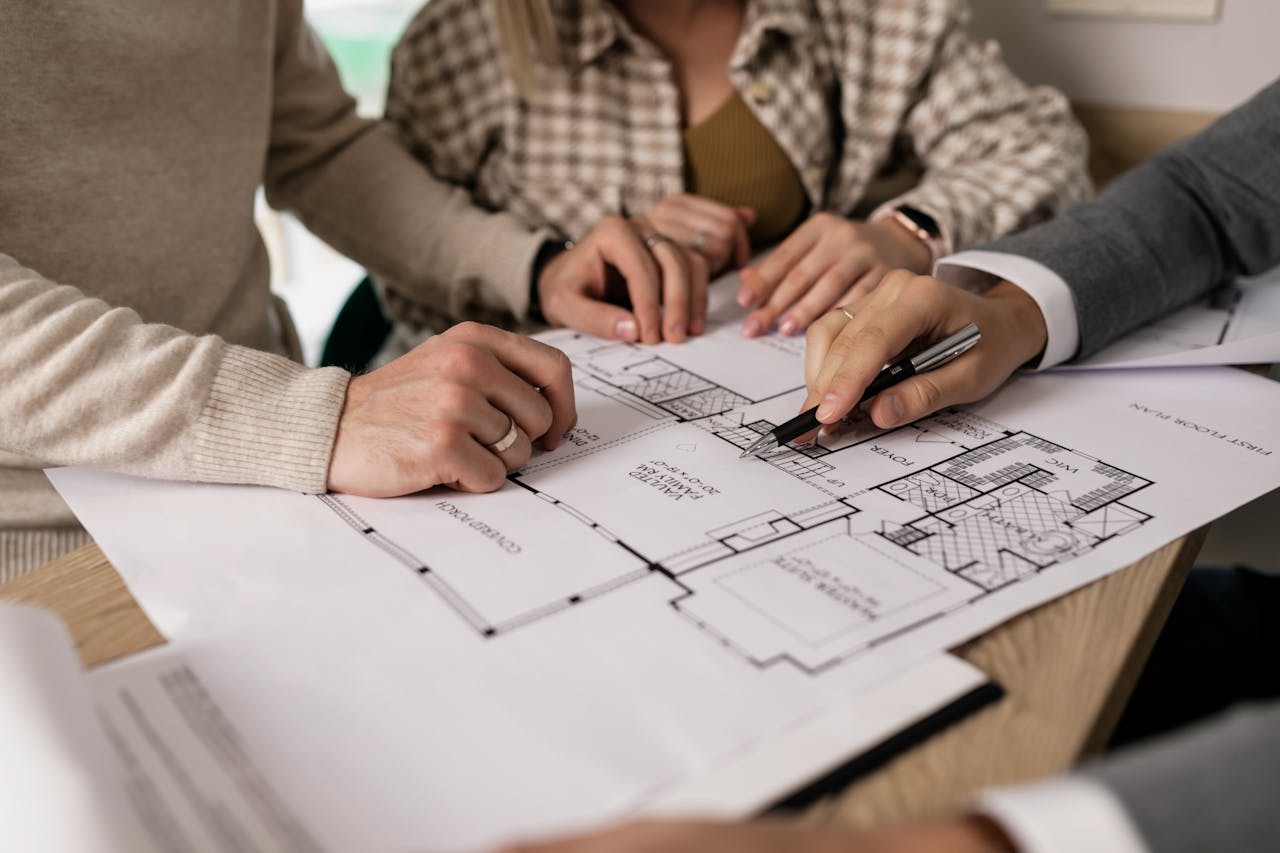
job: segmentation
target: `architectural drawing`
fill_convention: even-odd
[[[659,577],[670,586],[669,606],[759,667],[786,662],[814,673],[958,607],[1086,553],[1151,519],[1130,500],[1152,481],[1041,437],[1017,431],[957,408],[888,432],[860,420],[809,445],[782,448],[763,459],[738,459],[740,450],[796,411],[802,399],[800,347],[785,339],[734,340],[732,360],[714,347],[640,347],[561,331],[547,338],[573,359],[580,423],[556,451],[539,453],[495,495],[426,495],[390,503],[333,495],[317,497],[369,541],[402,562],[478,633],[492,639],[645,578]]]

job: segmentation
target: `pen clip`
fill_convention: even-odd
[[[970,349],[980,341],[981,335],[976,324],[970,323],[910,360],[915,372],[920,373],[945,365]]]

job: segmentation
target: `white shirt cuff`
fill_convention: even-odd
[[[1023,786],[986,790],[979,795],[975,809],[998,823],[1014,842],[1020,853],[1054,853],[1087,850],[1091,853],[1149,853],[1149,849],[1123,807],[1111,791],[1099,783],[1077,776],[1068,776]]]
[[[964,273],[974,270],[1011,283],[1025,291],[1037,304],[1046,322],[1047,334],[1046,350],[1036,370],[1047,369],[1066,361],[1074,355],[1079,345],[1078,318],[1071,290],[1056,273],[1035,261],[1022,256],[982,250],[967,250],[940,259],[935,266],[934,276],[943,281],[969,290],[981,289],[973,285],[974,276]]]

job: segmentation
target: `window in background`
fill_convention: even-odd
[[[292,216],[271,211],[259,193],[256,218],[268,247],[272,265],[272,287],[287,303],[297,326],[307,364],[317,364],[329,328],[351,289],[365,274],[359,266],[336,253],[308,231]],[[422,0],[308,0],[307,17],[331,53],[347,90],[357,99],[360,115],[380,118],[383,109],[391,49],[416,11],[423,5]]]

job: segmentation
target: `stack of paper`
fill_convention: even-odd
[[[1012,616],[1111,572],[1280,484],[1280,385],[1226,369],[1054,374],[1019,378],[989,400],[886,432],[863,424],[811,446],[785,448],[766,459],[738,459],[739,450],[795,412],[803,398],[801,341],[742,338],[723,298],[711,334],[679,346],[640,347],[560,331],[546,337],[573,359],[580,422],[558,450],[539,455],[495,495],[462,495],[438,491],[388,501],[142,481],[80,469],[49,474],[175,649],[95,676],[119,742],[132,746],[193,738],[214,753],[206,765],[271,804],[244,806],[243,820],[281,848],[464,849],[591,824],[661,804],[696,803],[733,814],[758,805],[873,739],[972,689],[978,677],[937,655]],[[833,728],[850,736],[832,741],[830,762],[812,744],[779,750],[785,738]],[[759,778],[723,770],[747,754],[777,768]],[[206,824],[225,812],[208,805],[192,813]]]

